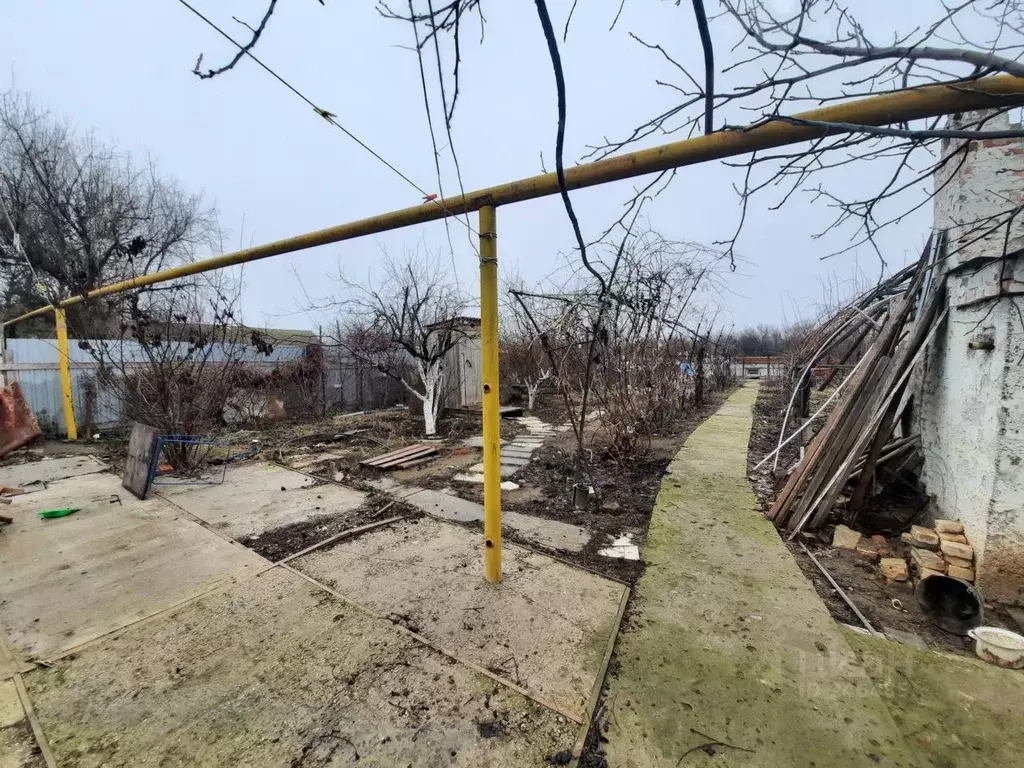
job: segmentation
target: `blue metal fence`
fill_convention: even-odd
[[[6,339],[6,357],[0,364],[9,381],[18,381],[44,432],[54,434],[65,434],[59,368],[59,356],[55,339]],[[84,425],[87,400],[91,400],[91,423],[97,429],[123,423],[122,405],[116,393],[104,389],[97,379],[98,364],[94,353],[80,347],[78,341],[71,339],[69,351],[76,416],[81,429]],[[277,345],[268,357],[250,347],[232,344],[220,344],[213,347],[210,359],[215,361],[242,360],[246,365],[273,369],[279,364],[303,358],[304,347]],[[89,340],[89,344],[96,350],[105,344],[107,354],[118,363],[118,367],[137,361],[141,366],[145,360],[142,346],[134,342],[104,341]],[[171,342],[184,345],[188,342]]]

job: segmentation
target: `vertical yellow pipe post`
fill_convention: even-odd
[[[59,360],[61,385],[63,400],[63,409],[67,435],[68,440],[77,440],[77,428],[74,410],[73,394],[65,310],[61,308],[54,309]]]
[[[480,252],[481,356],[484,470],[484,555],[485,577],[488,582],[496,584],[502,580],[501,547],[500,406],[499,385],[497,258],[496,212],[494,206],[484,205],[479,212]]]

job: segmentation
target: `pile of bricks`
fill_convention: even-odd
[[[963,525],[959,522],[951,520],[936,520],[934,528],[914,525],[908,533],[902,534],[902,540],[910,546],[910,556],[920,578],[937,574],[943,574],[969,582],[975,582],[974,551],[964,533]]]
[[[902,534],[901,541],[909,546],[909,561],[913,567],[914,573],[919,580],[931,575],[942,574],[973,583],[975,579],[974,551],[964,533],[962,523],[950,520],[936,520],[934,529],[914,524],[909,533]],[[911,572],[907,559],[892,550],[900,548],[898,544],[891,545],[885,538],[879,535],[867,537],[844,525],[838,525],[833,533],[833,546],[862,560],[878,564],[881,574],[890,585],[911,585]]]

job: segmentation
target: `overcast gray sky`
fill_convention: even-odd
[[[68,0],[4,1],[0,7],[0,87],[26,90],[41,104],[133,152],[150,154],[187,189],[203,191],[217,205],[229,248],[272,240],[419,203],[420,194],[308,108],[249,60],[214,80],[200,81],[190,71],[202,51],[207,65],[218,65],[233,53],[227,44],[175,0],[72,2]],[[409,25],[380,18],[371,2],[282,1],[256,53],[428,192],[437,186],[415,55]],[[467,190],[539,173],[541,151],[551,170],[556,126],[555,83],[533,2],[487,2],[486,41],[478,46],[476,30],[464,36],[462,84],[453,134]],[[630,31],[666,44],[674,57],[701,72],[699,40],[686,3],[629,1],[615,31],[607,31],[620,0],[581,0],[563,54],[569,97],[566,162],[576,162],[587,144],[621,135],[656,111],[673,105],[671,93],[653,82],[671,76],[670,68],[627,36]],[[769,198],[753,203],[739,249],[746,262],[728,281],[729,292],[720,300],[738,327],[793,318],[794,307],[812,315],[824,279],[847,279],[858,264],[873,278],[878,272],[877,258],[865,249],[823,263],[818,257],[842,245],[840,239],[811,240],[831,214],[801,194],[780,211],[768,211]],[[352,277],[371,271],[382,246],[395,253],[420,241],[449,253],[444,224],[435,224],[258,262],[246,267],[243,309],[247,322],[310,328],[321,319],[299,311],[301,294],[293,269],[316,290],[340,260]],[[731,185],[740,181],[739,172],[716,163],[684,169],[674,185],[647,210],[651,226],[667,237],[710,243],[732,234],[740,209]],[[554,197],[499,209],[500,260],[530,280],[547,275],[575,242],[560,201]],[[616,219],[636,180],[573,193],[585,236],[592,239]],[[898,267],[921,246],[931,217],[926,207],[884,238],[889,264]],[[232,13],[256,24],[265,2],[193,0],[199,8],[240,39],[245,31],[231,19]],[[476,263],[462,225],[451,223],[455,261],[463,288],[475,288]],[[550,0],[551,13],[560,32],[571,1]],[[851,166],[835,182],[859,185],[873,181]],[[457,190],[453,165],[446,159],[444,178],[448,194]],[[870,2],[888,15],[898,13],[891,4]]]

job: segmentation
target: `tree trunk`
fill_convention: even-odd
[[[541,385],[541,381],[527,382],[527,390],[528,398],[527,411],[533,411],[537,394]]]
[[[443,406],[442,395],[444,379],[443,364],[439,359],[429,363],[420,365],[421,376],[424,387],[424,394],[422,399],[425,433],[426,437],[435,437],[437,432],[437,418]]]

